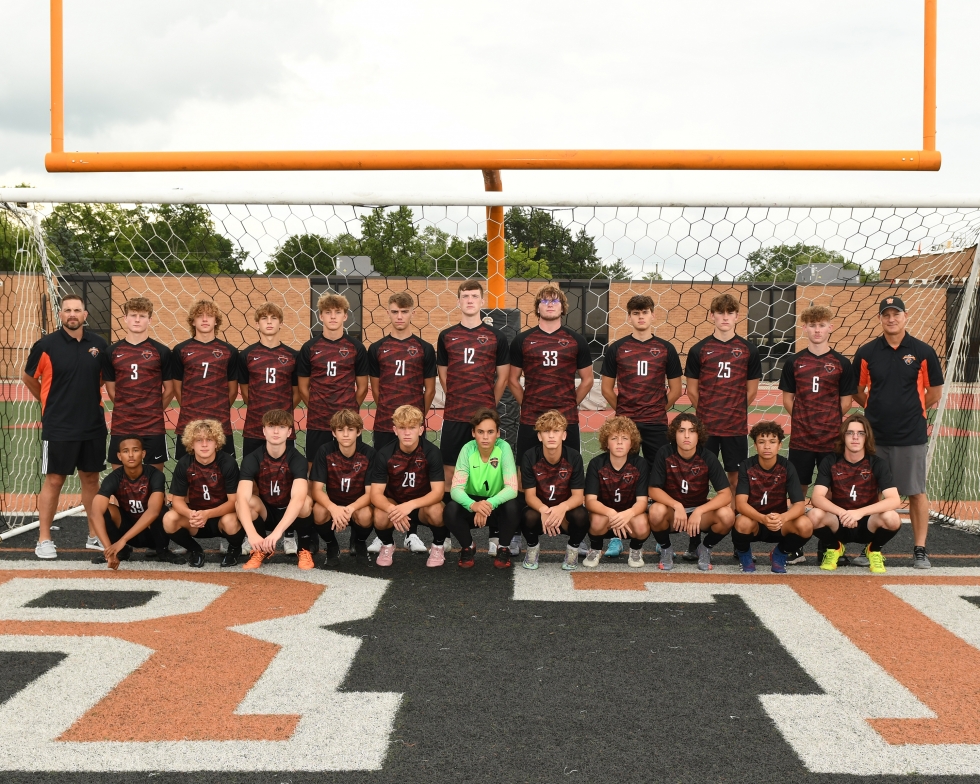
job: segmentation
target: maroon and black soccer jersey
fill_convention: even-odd
[[[102,376],[104,380],[116,383],[111,422],[112,435],[129,435],[152,436],[164,434],[166,429],[162,401],[162,384],[172,378],[171,357],[170,349],[154,340],[147,339],[137,344],[122,340],[112,345],[103,356]]]
[[[192,453],[187,454],[178,461],[171,480],[171,496],[184,497],[187,505],[191,510],[203,510],[215,508],[225,503],[230,495],[236,492],[239,479],[239,470],[233,456],[218,450],[214,461],[205,465],[200,464]]]
[[[840,398],[856,393],[856,382],[850,360],[833,350],[819,356],[805,349],[787,358],[784,363],[778,389],[794,395],[791,429],[790,448],[825,453],[833,451],[842,418]]]
[[[736,334],[726,342],[710,336],[694,345],[688,355],[685,376],[698,381],[698,399],[697,414],[711,436],[745,436],[748,431],[747,400],[747,381],[762,379],[762,369],[758,351],[755,346]]]
[[[825,457],[819,467],[815,484],[828,488],[830,497],[834,504],[846,510],[858,509],[878,502],[880,494],[885,490],[896,487],[888,463],[875,455],[867,455],[861,460],[855,463],[848,462],[842,454]]]
[[[431,490],[431,482],[445,482],[445,476],[441,453],[438,448],[423,437],[416,448],[410,453],[403,452],[398,441],[389,444],[380,449],[376,454],[370,470],[370,484],[386,484],[385,496],[399,504],[426,496]]]
[[[359,442],[355,442],[355,452],[349,457],[344,455],[336,441],[330,441],[319,448],[312,465],[309,481],[323,484],[327,495],[331,502],[341,506],[351,505],[365,494],[371,463],[376,453],[372,447]]]
[[[200,419],[213,419],[222,423],[223,431],[227,437],[233,434],[231,425],[228,382],[238,380],[238,350],[222,340],[215,339],[206,343],[191,339],[176,346],[172,353],[172,379],[181,382],[181,403],[176,431],[179,436],[189,422]]]
[[[255,494],[269,507],[282,509],[289,505],[294,479],[307,480],[307,459],[292,446],[287,446],[283,454],[277,458],[271,456],[264,445],[243,458],[239,477],[241,481],[252,481]]]
[[[331,418],[338,410],[347,409],[357,411],[359,407],[356,397],[356,377],[367,377],[369,372],[367,351],[360,341],[345,335],[333,341],[321,335],[310,340],[300,349],[297,367],[297,376],[310,379],[307,421],[307,429],[329,431]]]
[[[141,475],[135,479],[131,479],[125,474],[125,469],[121,467],[113,471],[102,480],[98,494],[106,498],[116,497],[121,514],[127,521],[134,523],[147,511],[152,493],[165,493],[165,475],[151,465],[143,465]]]
[[[494,390],[497,366],[509,364],[509,346],[500,332],[481,322],[477,327],[467,328],[460,324],[447,328],[440,333],[437,342],[437,366],[447,367],[446,376],[447,384],[444,413],[444,420],[455,422],[466,422],[481,407],[495,409]]]
[[[667,425],[666,401],[667,397],[666,381],[684,375],[676,348],[670,343],[654,336],[646,341],[638,341],[631,334],[611,344],[606,350],[601,371],[602,376],[617,379],[617,398],[616,415],[627,417],[640,424]]]
[[[262,416],[270,410],[279,409],[293,412],[293,389],[297,384],[297,353],[294,349],[281,344],[271,349],[259,343],[255,343],[241,352],[239,358],[238,380],[240,384],[248,386],[248,401],[243,436],[247,438],[263,438]]]
[[[603,452],[592,459],[589,464],[586,476],[585,495],[597,495],[597,500],[604,505],[619,512],[629,509],[636,503],[638,498],[647,496],[649,484],[649,465],[644,458],[636,454],[629,455],[621,469],[617,471],[613,466],[608,452]]]
[[[425,414],[424,397],[424,381],[437,375],[435,350],[431,344],[414,335],[402,340],[387,335],[369,347],[368,354],[369,376],[379,379],[379,395],[374,426],[375,432],[391,432],[393,428],[392,415],[397,408],[403,405],[413,405]]]
[[[511,346],[510,359],[512,365],[522,368],[525,381],[520,420],[521,425],[534,425],[541,414],[553,409],[562,413],[572,426],[579,423],[575,383],[579,370],[591,366],[592,356],[587,342],[583,336],[562,325],[556,332],[549,333],[536,326],[523,332],[515,338]]]
[[[585,490],[585,477],[583,461],[580,453],[573,449],[563,446],[559,462],[551,464],[544,455],[544,447],[540,444],[526,452],[522,460],[522,484],[525,489],[535,488],[537,499],[550,508],[571,499],[572,490]]]
[[[673,444],[661,448],[654,458],[650,474],[650,486],[660,488],[671,498],[681,503],[687,508],[703,505],[708,499],[709,484],[718,492],[730,487],[726,473],[715,455],[700,447],[690,459],[684,459]]]
[[[784,456],[777,456],[775,465],[767,471],[760,465],[758,455],[754,455],[740,465],[736,495],[746,495],[750,506],[761,514],[782,513],[787,511],[790,503],[794,504],[805,500],[796,468]]]

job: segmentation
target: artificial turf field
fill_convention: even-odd
[[[681,563],[671,574],[626,568],[622,560],[568,574],[558,569],[560,540],[544,539],[540,570],[495,571],[482,551],[473,570],[461,573],[452,553],[443,569],[426,569],[423,556],[399,550],[390,569],[359,565],[345,555],[338,569],[301,572],[283,554],[256,573],[218,569],[216,552],[202,571],[134,559],[115,573],[89,563],[83,519],[70,517],[55,534],[60,559],[45,564],[34,559],[26,536],[0,547],[0,780],[7,782],[255,782],[836,781],[980,780],[980,538],[934,525],[929,533],[933,571],[912,571],[908,525],[888,547],[888,574],[879,577],[853,566],[828,575],[809,565],[771,576],[763,549],[757,575],[736,575],[728,540],[720,543],[710,575]]]

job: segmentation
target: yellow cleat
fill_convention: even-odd
[[[844,554],[846,548],[838,541],[838,549],[827,549],[824,554],[823,559],[820,565],[820,569],[830,571],[836,570],[838,566],[838,561]]]
[[[887,572],[884,564],[884,554],[880,551],[872,551],[866,548],[866,556],[869,560],[870,564],[869,568],[872,573],[881,574]]]

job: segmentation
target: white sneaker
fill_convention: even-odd
[[[169,548],[171,552],[177,555],[184,555],[187,553],[187,549],[179,545],[172,541],[171,542]]]
[[[496,537],[491,537],[489,540],[488,551],[488,555],[492,557],[496,555],[497,550],[499,546],[499,539]]]
[[[629,548],[628,567],[640,568],[645,565],[642,555],[642,549],[635,549]]]
[[[282,537],[282,542],[283,552],[287,555],[296,555],[298,551],[298,547],[296,537],[295,535],[286,535]]]
[[[57,558],[56,546],[52,540],[44,540],[38,542],[35,549],[35,554],[37,558],[45,560],[52,560]]]
[[[590,551],[588,540],[589,539],[585,539],[578,547],[578,555],[583,556],[587,556]]]
[[[514,557],[520,554],[521,550],[522,539],[520,534],[515,534],[511,541],[509,550]]]
[[[416,553],[427,553],[428,549],[417,534],[410,534],[406,536],[405,543],[406,548],[411,552]]]
[[[242,541],[241,551],[242,555],[249,555],[251,552],[251,546],[247,538]]]
[[[452,550],[452,538],[448,534],[443,546],[445,554],[449,554]]]
[[[85,548],[90,550],[103,551],[104,547],[98,538],[94,536],[87,536]]]
[[[589,548],[587,552],[586,558],[582,561],[582,565],[589,568],[594,568],[598,566],[602,554],[602,550],[593,549]]]
[[[382,547],[382,543],[380,539],[376,535],[371,544],[367,546],[367,551],[371,553],[379,553]]]

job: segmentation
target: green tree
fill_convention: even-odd
[[[281,244],[266,263],[265,274],[280,273],[284,274],[323,275],[333,275],[336,270],[336,256],[349,254],[343,253],[342,246],[356,247],[357,240],[348,234],[337,238],[329,238],[314,234],[291,235],[285,242]]]
[[[746,257],[747,270],[736,279],[743,282],[778,282],[791,283],[796,280],[797,267],[813,264],[818,265],[833,263],[842,265],[844,269],[859,270],[861,283],[877,279],[877,273],[868,273],[856,263],[847,261],[842,254],[816,246],[798,243],[794,245],[782,245],[755,250]]]
[[[415,276],[427,276],[435,270],[434,261],[427,255],[425,242],[416,227],[411,209],[404,205],[394,210],[386,211],[380,207],[373,209],[370,214],[360,217],[362,233],[360,253],[371,257],[374,268],[382,275]],[[438,236],[430,234],[427,241],[438,243]]]
[[[654,271],[647,273],[643,275],[642,280],[653,282],[659,282],[664,280],[663,276],[660,272],[658,266]]]
[[[116,204],[60,204],[42,223],[55,257],[54,261],[63,272],[185,272],[197,274],[242,273],[248,252],[234,246],[228,238],[218,233],[206,208],[199,205],[177,205],[137,206],[126,210]]]
[[[613,263],[603,265],[600,276],[609,278],[610,280],[625,281],[629,281],[633,279],[633,272],[621,259],[617,258]]]
[[[603,274],[602,268],[593,239],[583,228],[575,235],[548,211],[538,209],[513,207],[505,214],[505,233],[507,240],[516,247],[521,245],[536,252],[536,259],[547,262],[553,275],[559,278],[589,278]]]
[[[505,244],[505,272],[506,278],[536,279],[549,279],[553,277],[547,261],[536,259],[536,248],[527,249],[523,244],[514,245],[508,241]]]
[[[33,254],[33,239],[30,231],[24,223],[16,216],[0,206],[0,270],[9,271],[26,271],[29,254]]]

